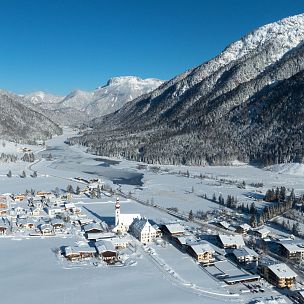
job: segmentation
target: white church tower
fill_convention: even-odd
[[[120,220],[120,205],[119,198],[116,199],[115,210],[115,226],[117,226]]]

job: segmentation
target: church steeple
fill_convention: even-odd
[[[119,222],[120,216],[120,205],[119,198],[116,199],[115,208],[115,226],[117,226]]]

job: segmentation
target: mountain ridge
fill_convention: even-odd
[[[267,120],[266,113],[262,112],[259,124],[250,125],[250,112],[241,112],[239,108],[248,106],[255,97],[270,98],[272,91],[276,89],[278,84],[292,88],[289,78],[301,80],[293,77],[304,69],[303,57],[304,51],[304,14],[283,19],[256,29],[228,46],[216,57],[171,79],[152,92],[131,101],[115,112],[94,120],[90,125],[93,129],[80,138],[71,139],[70,144],[78,143],[88,146],[92,152],[100,155],[115,156],[155,163],[176,164],[226,164],[235,159],[247,162],[260,162],[264,164],[298,160],[300,154],[293,149],[286,150],[280,157],[276,156],[279,146],[271,159],[267,154],[267,147],[272,150],[272,138],[266,134],[272,134],[274,139],[278,133],[285,139],[287,128],[282,134],[276,122],[284,121],[279,113],[268,126],[262,124]],[[247,137],[239,130],[243,123],[248,128]],[[257,139],[254,132],[261,129],[265,134]],[[293,135],[302,132],[301,125],[297,125]],[[278,107],[282,106],[284,96],[278,96]],[[241,121],[241,125],[233,123],[236,116]],[[255,99],[254,106],[260,108],[259,104]],[[255,137],[257,147],[252,141]],[[286,93],[280,86],[280,92]],[[296,98],[293,94],[289,98]]]

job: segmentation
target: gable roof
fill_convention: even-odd
[[[86,232],[89,232],[93,230],[97,230],[101,232],[102,230],[101,226],[100,225],[100,224],[93,222],[91,223],[86,224],[83,226],[83,230]]]
[[[114,245],[111,241],[105,240],[101,240],[95,243],[95,245],[96,249],[99,255],[100,254],[104,252],[110,251],[112,252],[116,252],[115,246]]]
[[[235,249],[233,250],[233,254],[234,254],[236,258],[247,257],[251,256],[254,257],[258,258],[259,256],[255,251],[247,247],[243,247],[245,248]]]
[[[190,246],[194,252],[198,255],[203,254],[207,252],[215,253],[215,251],[211,245],[205,242],[201,242],[201,243],[194,244],[190,245]]]
[[[148,220],[148,219],[143,218],[141,219],[135,219],[133,223],[132,224],[132,229],[136,230],[141,233],[144,232],[156,232],[155,228],[152,226]]]
[[[171,223],[173,224],[168,224],[164,225],[168,230],[171,234],[178,233],[184,233],[185,231],[184,227],[181,224],[177,223]]]
[[[220,235],[218,236],[223,245],[237,245],[239,247],[244,247],[245,245],[243,238],[241,235]]]

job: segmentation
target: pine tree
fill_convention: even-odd
[[[77,195],[79,195],[81,190],[80,191],[80,186],[79,188],[78,184],[75,191]]]
[[[257,219],[257,218],[255,214],[253,214],[250,219],[249,222],[249,223],[253,228],[257,227],[257,222],[258,224]]]
[[[69,184],[67,187],[66,192],[69,193],[74,193],[74,191],[73,186]]]
[[[298,221],[297,223],[294,223],[292,227],[292,234],[296,236],[299,236],[300,232],[300,229]]]
[[[21,178],[25,178],[26,177],[26,173],[27,172],[23,171],[20,176]]]
[[[12,177],[12,173],[10,169],[8,173],[7,172],[7,177],[11,178]]]
[[[191,209],[189,213],[188,219],[191,221],[193,220],[193,212]]]
[[[251,203],[249,213],[252,214],[256,214],[257,211],[254,203],[255,202]]]

